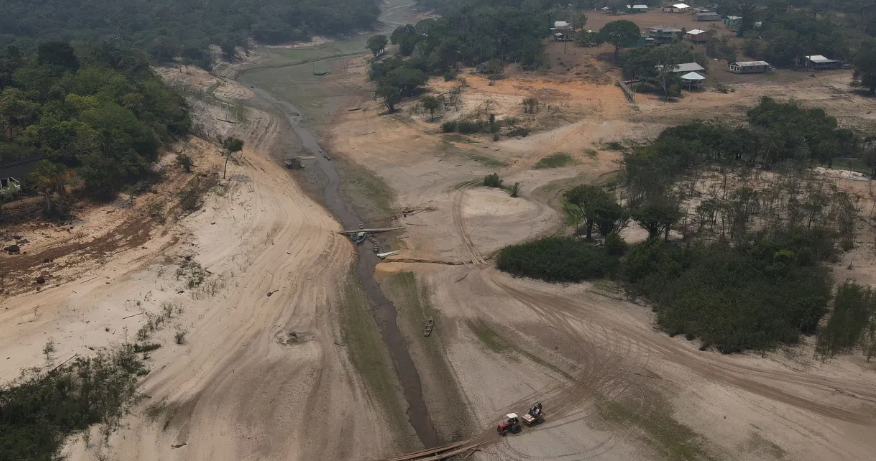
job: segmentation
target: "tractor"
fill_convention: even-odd
[[[521,432],[521,427],[519,418],[516,413],[509,413],[501,423],[497,427],[497,431],[499,435],[504,436],[509,432],[515,434]]]

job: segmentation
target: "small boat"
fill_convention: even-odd
[[[428,338],[431,334],[433,330],[434,326],[434,321],[432,317],[430,316],[426,321],[426,323],[424,329],[424,336]]]

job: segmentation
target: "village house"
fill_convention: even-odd
[[[702,30],[698,29],[694,29],[689,31],[685,34],[684,38],[694,43],[704,43],[708,40],[711,35],[709,32]]]
[[[821,70],[836,69],[840,68],[842,63],[840,61],[827,58],[822,55],[813,55],[809,56],[804,56],[803,61],[807,69],[816,70]]]
[[[649,29],[649,36],[654,39],[654,43],[659,44],[669,43],[673,42],[679,38],[683,30],[669,26],[655,26],[650,28]]]
[[[765,73],[771,71],[772,69],[771,65],[764,61],[748,61],[744,62],[734,62],[729,64],[729,72],[740,74],[761,73]]]
[[[694,14],[694,21],[704,22],[715,21],[721,21],[722,19],[720,15],[714,12],[702,12]]]

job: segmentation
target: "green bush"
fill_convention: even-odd
[[[635,89],[637,93],[649,94],[652,93],[658,93],[662,92],[662,89],[655,85],[645,82],[644,82],[637,85]]]
[[[134,346],[126,344],[120,350],[110,353],[102,353],[90,358],[80,357],[68,364],[60,366],[46,373],[30,372],[14,382],[0,386],[0,459],[23,461],[49,461],[55,459],[66,438],[95,424],[103,423],[115,428],[121,417],[125,415],[132,400],[136,395],[136,380],[148,372],[137,357]]]
[[[444,81],[451,81],[455,79],[457,74],[454,70],[447,70],[449,71],[445,71],[443,75]]]
[[[498,269],[514,275],[540,279],[550,282],[579,282],[583,280],[606,277],[614,273],[618,266],[618,258],[609,255],[601,248],[570,237],[549,237],[517,245],[512,245],[504,248],[498,253],[497,262]]]
[[[441,128],[443,133],[451,133],[456,132],[457,128],[457,122],[453,121],[448,121],[443,123],[442,122]]]
[[[626,252],[627,248],[627,244],[623,238],[619,233],[615,231],[608,234],[605,239],[605,248],[606,252],[610,255],[617,256],[622,256]]]
[[[502,186],[503,180],[499,177],[497,173],[493,173],[488,175],[484,178],[483,185],[487,187],[501,188]]]

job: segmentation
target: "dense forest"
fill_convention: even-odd
[[[810,165],[827,165],[846,154],[865,156],[874,149],[851,132],[837,127],[836,120],[823,112],[765,98],[748,112],[748,126],[729,127],[720,124],[695,122],[664,130],[653,142],[625,149],[618,188],[613,191],[597,186],[581,185],[564,192],[566,215],[585,240],[544,239],[509,247],[499,252],[496,266],[513,274],[553,281],[575,281],[610,275],[625,286],[628,294],[645,299],[657,312],[657,322],[666,332],[701,339],[703,347],[714,346],[725,353],[751,349],[761,350],[797,341],[800,335],[815,333],[831,298],[831,276],[826,264],[854,246],[858,213],[855,196],[808,175]],[[844,307],[830,319],[821,350],[827,355],[860,345],[867,351],[873,351],[873,334],[867,333],[876,323],[872,293],[846,289],[836,300]],[[627,249],[618,232],[632,220],[648,233],[648,240]],[[601,246],[581,247],[598,233],[604,239]]]
[[[63,213],[63,209],[54,209],[52,197],[65,195],[65,184],[81,181],[91,197],[106,198],[147,174],[150,163],[156,159],[162,143],[174,137],[188,134],[191,124],[183,99],[171,91],[153,74],[146,59],[106,43],[74,51],[69,44],[62,42],[44,42],[32,54],[25,54],[12,45],[0,53],[0,163],[41,156],[43,160],[29,185],[46,196],[48,212]]]
[[[210,2],[191,0],[43,0],[38,2],[22,0],[6,0],[0,3],[0,48],[15,42],[23,49],[29,48],[26,39],[33,41],[97,42],[108,41],[119,47],[133,47],[147,50],[155,59],[166,60],[180,55],[203,66],[209,65],[208,44],[228,46],[245,45],[250,37],[262,43],[277,43],[298,40],[307,40],[315,34],[325,35],[346,34],[372,27],[380,14],[376,0],[255,0],[242,3],[236,0],[215,0]]]

